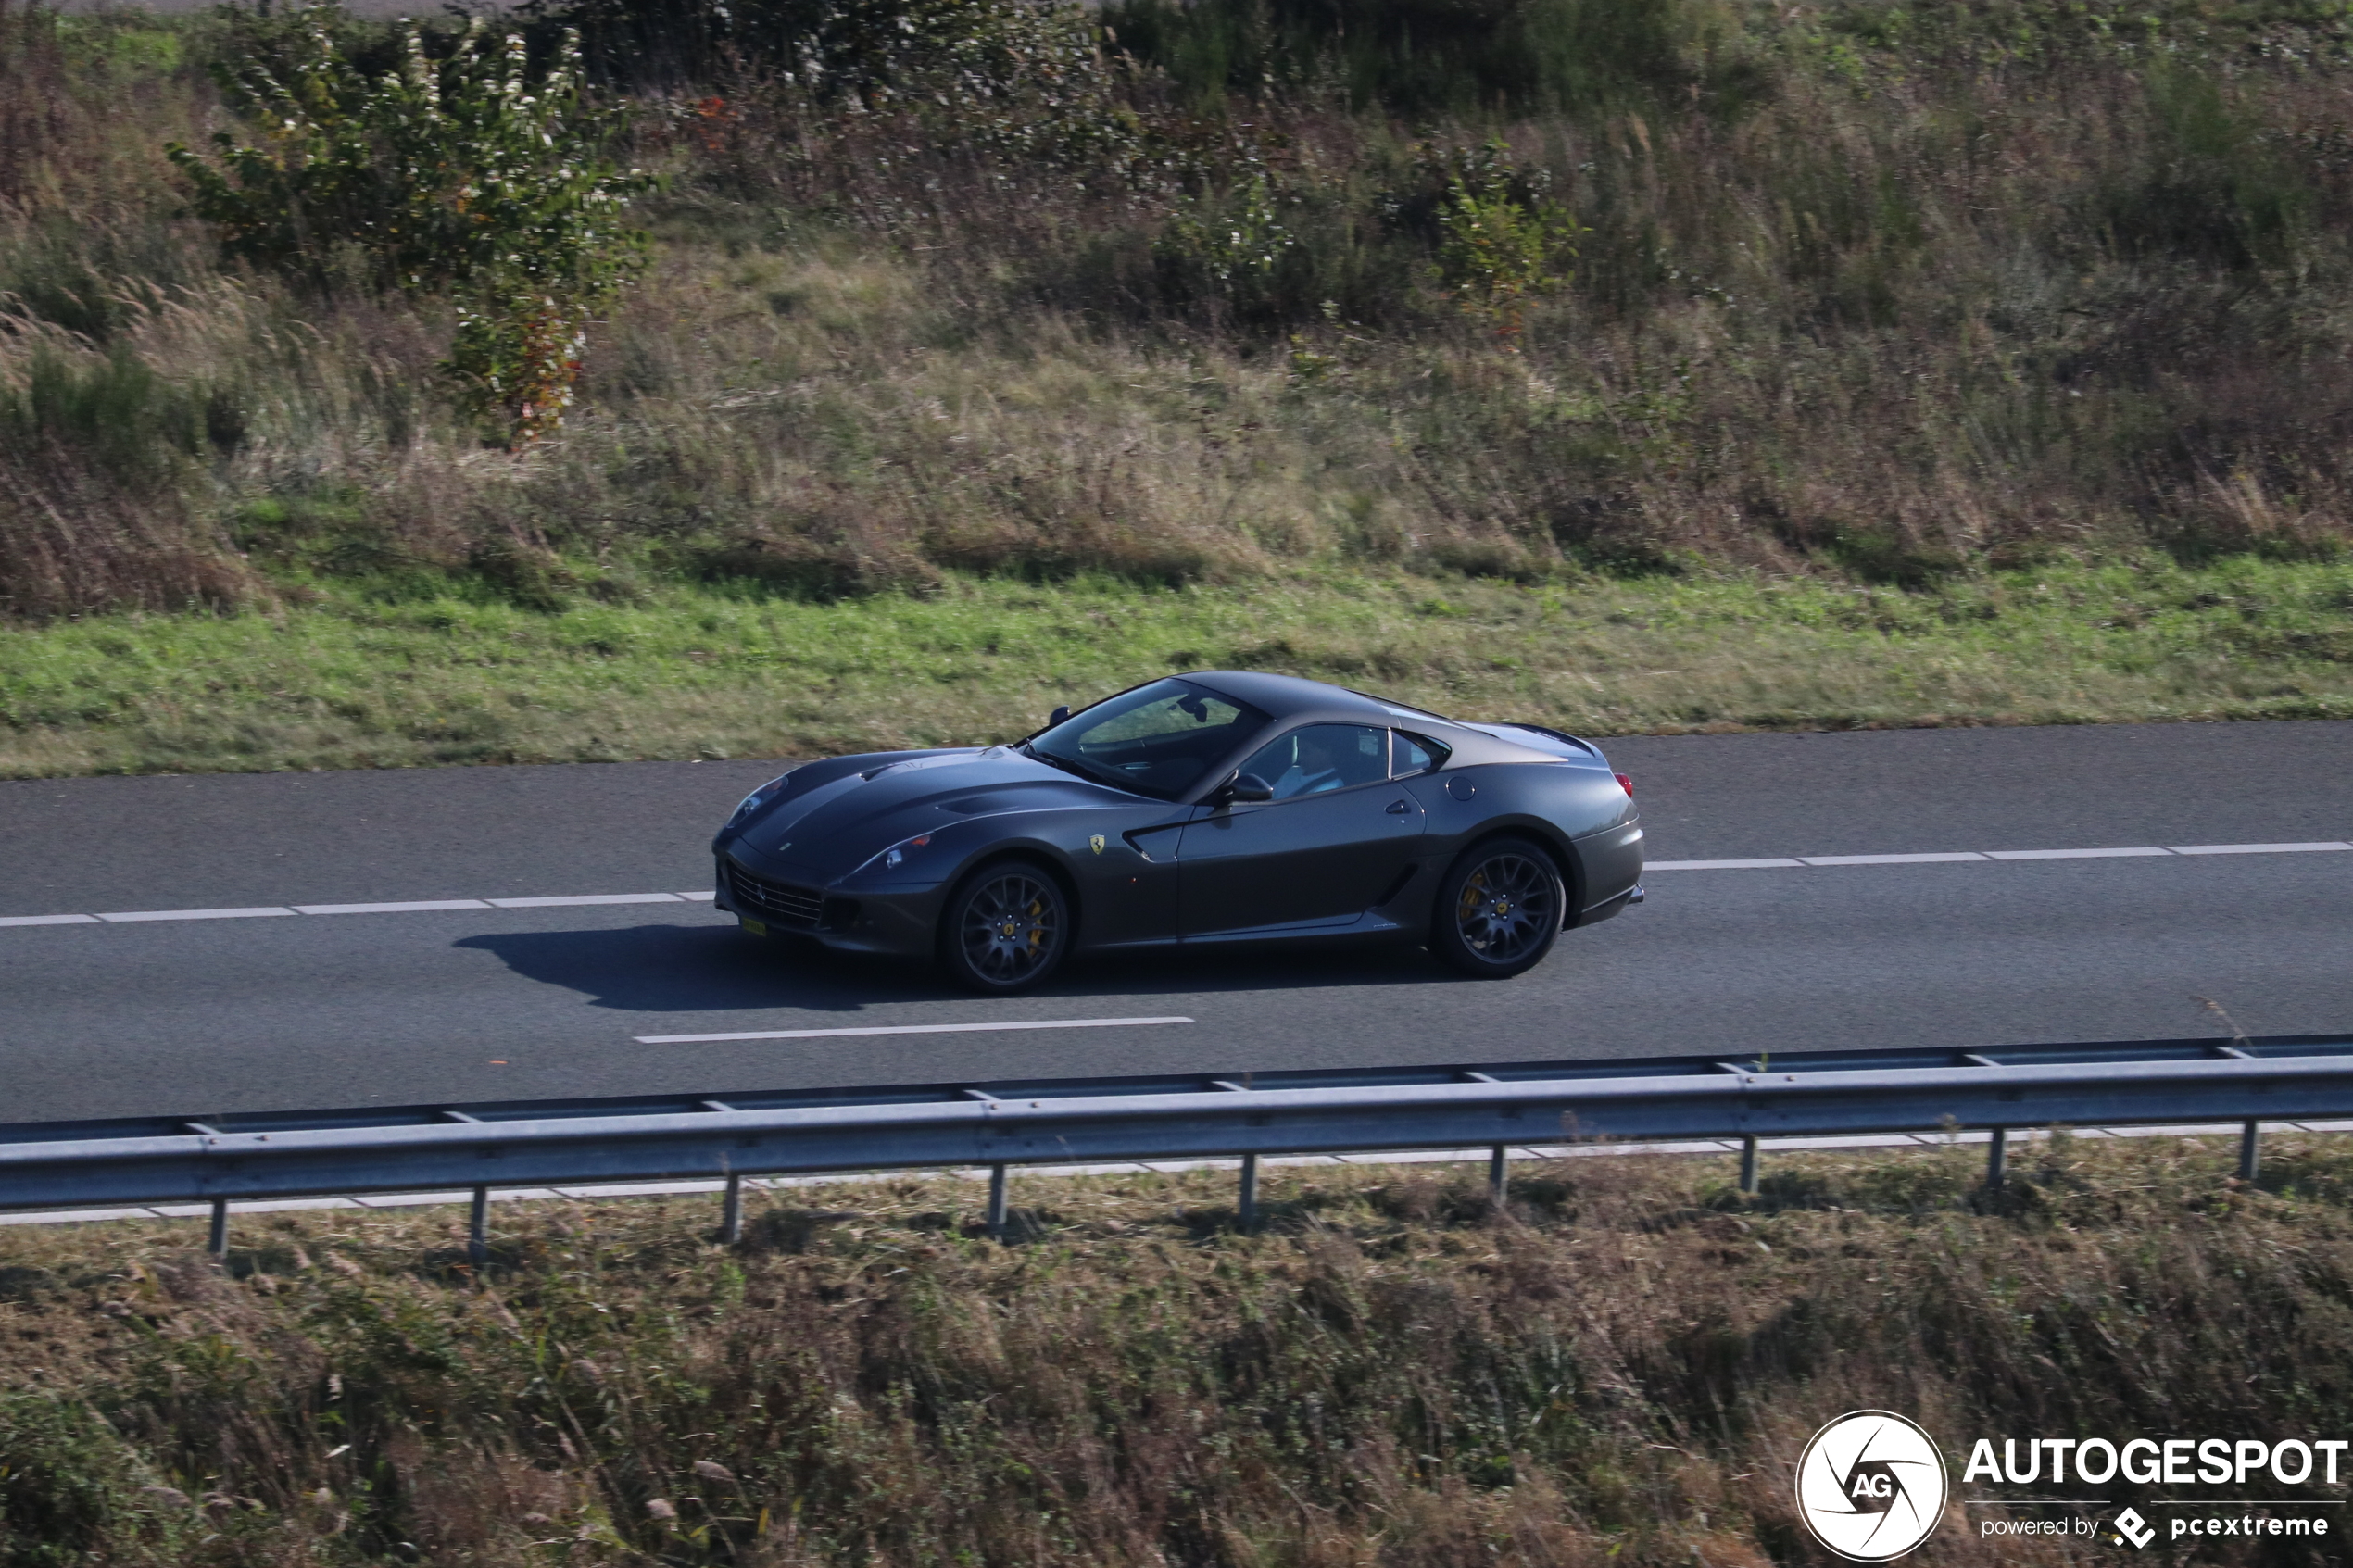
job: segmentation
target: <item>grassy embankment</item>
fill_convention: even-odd
[[[707,1244],[705,1201],[528,1204],[497,1214],[494,1266],[472,1278],[452,1211],[267,1216],[237,1224],[225,1276],[194,1252],[191,1229],[0,1230],[0,1564],[458,1563],[1224,1564],[1300,1568],[1811,1562],[1789,1499],[1796,1454],[1820,1423],[1855,1407],[1908,1411],[1955,1449],[1980,1436],[2314,1437],[2353,1419],[2353,1152],[2342,1139],[2275,1138],[2259,1188],[2235,1183],[2223,1142],[2057,1140],[2021,1150],[2005,1197],[1986,1199],[1975,1149],[1772,1158],[1758,1199],[1732,1192],[1728,1160],[1572,1159],[1518,1181],[1508,1219],[1491,1213],[1473,1172],[1327,1169],[1279,1173],[1261,1236],[1232,1234],[1230,1176],[1037,1178],[1016,1184],[1016,1244],[981,1240],[972,1185],[914,1180],[780,1193],[736,1249]],[[1922,1564],[2110,1562],[2107,1540],[1987,1540],[1958,1504]],[[2340,1562],[2342,1545],[2263,1539],[2208,1543],[2200,1563]],[[2342,1485],[2264,1494],[2342,1499]]]
[[[774,752],[1004,735],[1051,704],[1188,664],[1258,663],[1586,728],[2334,714],[2353,710],[2346,455],[2353,393],[2353,106],[2342,15],[2306,4],[1759,7],[1662,0],[1525,0],[1476,11],[1443,45],[1400,51],[1380,20],[1325,38],[1311,8],[1137,4],[1108,13],[1132,59],[929,112],[912,94],[851,110],[760,65],[616,80],[636,112],[626,154],[668,182],[638,212],[656,236],[654,269],[591,333],[581,402],[554,438],[503,451],[447,395],[447,301],[223,261],[159,149],[234,121],[202,69],[258,36],[224,19],[0,18],[0,771],[23,773]],[[1454,176],[1537,244],[1529,267],[1465,261]],[[920,49],[874,78],[930,82]]]
[[[1931,596],[1813,580],[1659,580],[1538,588],[1401,576],[1273,580],[1248,590],[1147,590],[1102,579],[1052,586],[963,580],[926,598],[887,595],[826,606],[673,587],[635,605],[582,605],[549,613],[479,597],[373,604],[359,598],[271,615],[107,617],[0,640],[0,671],[15,729],[0,728],[0,776],[701,757],[788,756],[1008,739],[1032,729],[1050,708],[1176,669],[1233,666],[1293,671],[1468,716],[1536,719],[1592,734],[1699,729],[2353,716],[2352,569],[2245,561],[2204,571],[2109,566],[1976,579]]]

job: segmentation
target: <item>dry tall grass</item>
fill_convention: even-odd
[[[497,1214],[494,1268],[473,1278],[451,1212],[282,1215],[237,1226],[227,1275],[153,1227],[0,1235],[0,1564],[526,1562],[1424,1565],[1815,1562],[1790,1501],[1796,1454],[1818,1424],[1855,1407],[1904,1410],[1954,1448],[1979,1436],[2305,1437],[2342,1429],[2350,1411],[2353,1167],[2341,1141],[2276,1140],[2261,1187],[2238,1185],[2217,1143],[2057,1141],[2019,1157],[2006,1198],[1985,1199],[1973,1150],[1772,1159],[1760,1199],[1741,1199],[1725,1161],[1579,1158],[1518,1182],[1509,1216],[1493,1213],[1470,1173],[1365,1170],[1287,1173],[1272,1185],[1265,1234],[1233,1236],[1227,1176],[1019,1179],[1015,1246],[981,1241],[972,1185],[915,1180],[780,1195],[733,1250],[706,1243],[703,1202],[522,1206]],[[2108,1561],[2106,1540],[1986,1539],[1959,1506],[1919,1562],[1982,1565]],[[2340,1547],[2268,1539],[2209,1544],[2202,1563],[2338,1562]]]
[[[649,575],[748,577],[799,596],[922,587],[940,570],[1231,583],[1308,562],[1527,577],[1735,565],[1923,587],[1953,573],[2064,554],[2332,554],[2347,537],[2353,117],[2342,38],[2297,6],[2169,6],[2141,23],[2103,9],[2025,4],[1919,12],[1874,0],[1793,10],[1659,5],[1675,80],[1556,106],[1416,118],[1314,80],[1205,100],[1175,64],[1111,72],[1119,134],[1080,157],[1051,137],[976,142],[916,113],[849,112],[757,71],[639,91],[635,153],[672,182],[644,214],[661,240],[657,275],[593,336],[585,410],[560,438],[516,457],[484,450],[435,379],[448,324],[424,306],[225,271],[180,205],[158,149],[224,121],[201,65],[233,41],[226,24],[0,15],[0,591],[13,615],[258,599],[314,576],[458,578],[535,604]],[[1434,175],[1424,132],[1441,149],[1495,132],[1584,227],[1569,284],[1500,345],[1432,280]],[[1182,237],[1264,219],[1272,261],[1221,284]],[[96,442],[66,407],[125,361],[152,371],[151,389]],[[41,355],[59,397],[31,395]]]

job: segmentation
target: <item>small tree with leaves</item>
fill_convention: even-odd
[[[1437,274],[1466,313],[1487,325],[1506,349],[1516,352],[1532,300],[1566,286],[1566,275],[1553,270],[1561,258],[1574,258],[1579,227],[1566,211],[1546,197],[1544,176],[1517,169],[1506,145],[1499,138],[1445,160],[1441,167],[1446,187],[1436,214],[1440,231]]]
[[[510,442],[526,443],[556,428],[572,402],[588,325],[647,264],[648,238],[624,221],[625,202],[650,182],[600,157],[614,119],[584,98],[577,39],[570,34],[546,70],[534,72],[521,34],[495,38],[477,18],[445,56],[433,58],[418,28],[405,24],[399,68],[371,81],[353,67],[333,31],[338,8],[322,4],[299,12],[272,60],[251,50],[222,83],[258,134],[250,144],[220,132],[208,158],[175,142],[167,152],[193,186],[196,213],[219,226],[230,254],[321,282],[355,264],[373,286],[454,296],[460,322],[446,370],[472,410],[496,420]]]

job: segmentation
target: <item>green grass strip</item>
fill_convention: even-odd
[[[2353,563],[2275,563],[2246,557],[2195,570],[2158,562],[1968,578],[1931,594],[1738,575],[1534,585],[1419,577],[1302,576],[1241,588],[1153,590],[1098,580],[1048,586],[951,578],[937,594],[811,603],[702,587],[662,586],[633,605],[581,602],[549,612],[472,596],[372,599],[363,587],[333,583],[308,606],[224,617],[133,615],[0,631],[0,776],[738,757],[987,742],[1025,733],[1056,702],[1080,702],[1174,670],[1240,666],[1298,672],[1475,717],[1530,718],[1593,734],[1698,730],[2353,716]]]

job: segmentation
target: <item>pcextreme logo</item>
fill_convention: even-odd
[[[1947,1499],[1947,1474],[1941,1453],[1923,1429],[1904,1416],[1882,1411],[1860,1411],[1843,1415],[1822,1427],[1808,1443],[1798,1466],[1796,1499],[1802,1519],[1817,1539],[1835,1555],[1852,1562],[1877,1562],[1902,1557],[1924,1541],[1943,1519]]]

